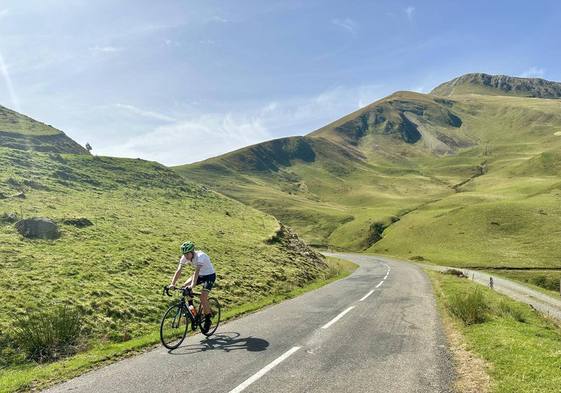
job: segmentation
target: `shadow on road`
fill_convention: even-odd
[[[174,355],[183,355],[190,354],[212,350],[222,350],[226,352],[237,350],[245,350],[253,352],[265,351],[269,345],[269,342],[263,339],[249,336],[247,337],[240,338],[240,334],[236,332],[224,332],[202,340],[197,344],[191,344],[182,346],[175,350],[167,352]]]

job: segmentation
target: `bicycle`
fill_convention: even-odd
[[[162,318],[160,326],[160,337],[162,345],[168,349],[176,349],[184,340],[187,334],[189,324],[191,324],[192,331],[196,331],[198,327],[204,335],[208,337],[214,334],[220,322],[221,312],[220,304],[216,298],[212,297],[208,299],[211,312],[211,324],[208,330],[205,331],[204,326],[205,319],[202,306],[197,307],[193,304],[194,296],[201,294],[193,292],[190,288],[174,288],[174,290],[181,291],[182,295],[178,303],[172,305],[167,309]],[[162,294],[172,296],[169,292],[169,287],[165,286]],[[193,307],[191,312],[189,305]]]

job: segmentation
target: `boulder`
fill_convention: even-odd
[[[63,223],[67,225],[71,225],[80,228],[89,227],[87,226],[92,226],[93,224],[89,219],[85,218],[81,217],[83,218],[77,218],[67,219],[63,220]]]
[[[33,217],[35,218],[24,219],[19,221],[14,225],[20,234],[27,238],[35,238],[52,240],[56,239],[60,237],[60,232],[57,225],[51,220],[47,218],[39,217]]]

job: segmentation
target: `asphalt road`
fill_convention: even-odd
[[[344,257],[361,265],[351,276],[277,305],[222,325],[215,336],[208,339],[201,335],[188,337],[178,350],[169,352],[162,347],[99,369],[52,388],[48,392],[229,392],[439,392],[452,392],[453,368],[437,313],[429,280],[419,267],[412,264],[376,257],[349,254]]]

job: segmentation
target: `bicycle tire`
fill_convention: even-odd
[[[209,330],[205,332],[202,326],[200,327],[201,331],[205,336],[209,337],[213,335],[217,329],[219,325],[221,316],[221,308],[220,304],[216,298],[210,297],[208,300],[212,315],[211,320],[211,324]],[[199,308],[199,313],[201,320],[201,325],[205,324],[204,323],[204,319],[203,315],[202,304]]]
[[[186,308],[182,308],[179,303],[169,307],[163,315],[160,325],[160,337],[162,345],[168,349],[176,349],[184,340],[186,336],[190,319],[186,316],[185,312],[189,312]],[[171,322],[170,326],[167,325]]]

